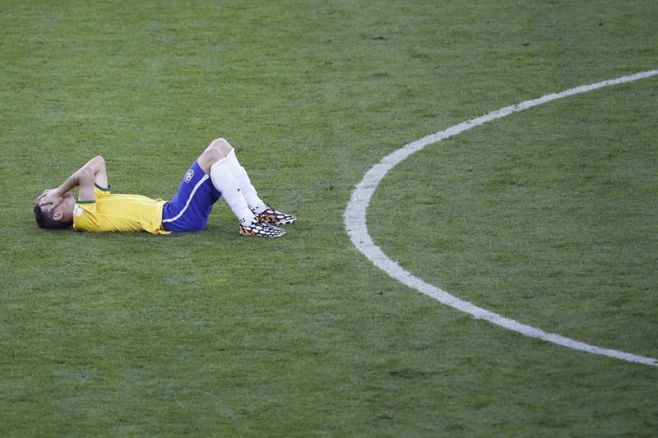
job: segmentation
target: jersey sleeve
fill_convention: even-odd
[[[95,184],[95,194],[96,198],[107,196],[111,195],[111,187],[107,187],[107,188]]]

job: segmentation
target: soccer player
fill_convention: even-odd
[[[72,227],[75,231],[103,232],[144,231],[155,234],[168,234],[172,232],[193,232],[205,229],[214,203],[222,196],[240,222],[239,231],[244,236],[279,237],[285,234],[285,230],[278,226],[295,222],[296,217],[271,208],[260,199],[246,172],[237,159],[234,148],[222,137],[212,142],[185,173],[177,192],[170,201],[156,200],[141,195],[119,194],[111,193],[104,159],[100,156],[95,157],[70,176],[57,188],[45,190],[37,199],[34,208],[36,222],[41,228],[58,229]],[[77,201],[70,191],[78,187]]]

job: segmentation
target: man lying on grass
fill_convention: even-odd
[[[75,172],[57,188],[45,190],[37,199],[34,207],[35,219],[40,228],[60,229],[72,226],[75,231],[104,232],[143,231],[155,234],[168,234],[172,232],[193,232],[205,229],[214,203],[222,196],[240,222],[239,232],[244,236],[279,237],[285,234],[285,230],[277,226],[294,222],[297,218],[271,208],[260,199],[245,170],[238,161],[233,147],[224,139],[220,138],[212,142],[185,173],[179,187],[178,191],[170,201],[156,200],[141,195],[111,194],[104,158],[100,156],[95,157]],[[77,201],[70,191],[78,187]]]

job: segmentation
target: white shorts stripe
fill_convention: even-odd
[[[180,218],[184,214],[191,202],[195,194],[198,189],[209,177],[206,173],[196,184],[186,202],[184,207],[175,217],[167,219],[163,219],[163,223],[168,223],[173,222]]]

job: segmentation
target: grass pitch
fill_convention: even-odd
[[[354,185],[373,164],[405,143],[504,106],[578,85],[657,68],[658,13],[652,1],[404,2],[375,1],[281,2],[22,2],[5,0],[0,3],[0,125],[2,129],[0,263],[0,433],[4,436],[224,435],[253,436],[621,435],[650,436],[658,429],[658,369],[584,354],[519,336],[462,315],[390,280],[350,246],[341,218]],[[390,173],[376,193],[368,217],[371,234],[384,250],[417,275],[474,303],[540,328],[603,346],[658,358],[656,159],[658,80],[654,78],[554,102],[478,128],[424,150]],[[218,204],[206,233],[160,237],[140,234],[90,235],[37,230],[30,211],[33,199],[44,187],[57,184],[95,153],[105,155],[114,191],[170,197],[187,165],[218,135],[231,140],[265,200],[300,217],[283,240],[267,241],[242,238],[227,208]]]

